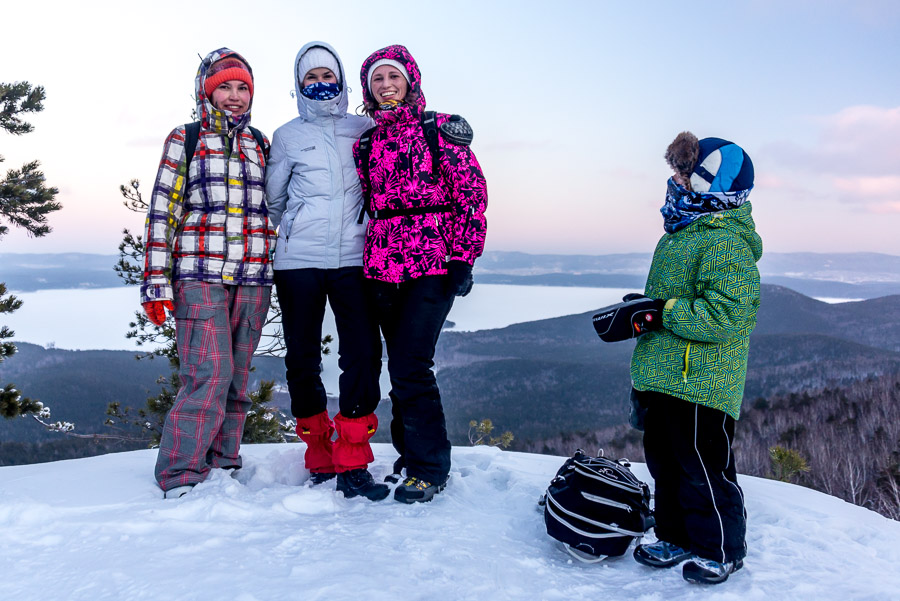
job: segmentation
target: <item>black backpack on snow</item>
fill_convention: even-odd
[[[613,461],[601,456],[592,458],[579,449],[559,470],[541,500],[547,532],[553,538],[561,542],[569,553],[581,561],[592,562],[624,554],[632,541],[641,537],[654,523],[650,506],[650,491],[648,485],[637,478],[629,469],[630,465],[626,460]]]

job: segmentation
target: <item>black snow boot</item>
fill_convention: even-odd
[[[332,472],[310,472],[310,480],[313,485],[318,485],[326,482],[336,477],[336,473]]]
[[[352,498],[358,496],[363,496],[372,501],[379,501],[387,497],[390,490],[387,485],[376,483],[370,472],[366,469],[360,468],[337,474],[336,490],[343,493],[345,498]]]
[[[427,502],[432,500],[434,496],[444,489],[446,483],[440,484],[435,484],[410,476],[394,490],[394,499],[399,502],[410,504],[417,502]]]
[[[647,566],[657,568],[668,568],[676,565],[694,557],[693,553],[674,544],[664,541],[658,541],[654,543],[638,545],[633,552],[633,556],[636,561]]]
[[[738,560],[731,562],[721,563],[711,560],[694,557],[685,563],[683,569],[683,578],[689,582],[701,584],[717,584],[726,581],[729,575],[743,567],[743,560]]]

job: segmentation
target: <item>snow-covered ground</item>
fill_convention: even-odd
[[[831,601],[900,599],[900,524],[816,491],[748,476],[741,479],[747,501],[749,554],[744,567],[721,586],[701,587],[683,582],[679,569],[656,571],[636,564],[629,555],[589,566],[573,560],[547,535],[535,503],[563,460],[557,457],[512,453],[484,447],[453,449],[453,465],[449,487],[429,504],[407,506],[388,500],[345,499],[329,484],[311,488],[302,460],[305,444],[244,446],[245,467],[234,478],[219,469],[181,500],[163,500],[152,475],[156,452],[149,450],[52,463],[0,468],[0,538],[4,556],[0,600],[132,601],[165,599],[226,601],[325,600],[620,600],[807,600]],[[379,478],[388,472],[395,453],[389,445],[375,445],[374,475]],[[633,466],[638,478],[650,479],[643,464]]]

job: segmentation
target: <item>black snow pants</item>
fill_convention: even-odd
[[[322,327],[326,298],[334,314],[338,337],[339,394],[340,413],[347,418],[364,417],[374,412],[380,400],[379,382],[382,348],[374,313],[368,303],[365,293],[362,266],[332,269],[312,268],[274,271],[274,280],[282,315],[282,325],[286,349],[285,361],[287,383],[291,399],[291,410],[294,417],[303,419],[327,410],[326,392],[320,376]]]
[[[661,393],[636,391],[640,405],[646,409],[643,440],[647,466],[655,482],[655,531],[657,538],[689,550],[700,557],[720,562],[734,561],[745,556],[746,515],[742,489],[738,486],[732,448],[735,420],[724,412]]]
[[[391,387],[392,413],[391,433],[393,445],[400,456],[394,467],[396,472],[405,467],[407,476],[413,476],[434,484],[443,484],[449,476],[451,447],[448,437],[440,393],[433,370],[435,349],[441,330],[455,298],[448,288],[447,276],[436,275],[422,277],[398,284],[369,280],[369,290],[386,346]]]

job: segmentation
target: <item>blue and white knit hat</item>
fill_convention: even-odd
[[[698,141],[699,152],[690,177],[691,188],[697,193],[731,193],[751,189],[754,184],[754,169],[751,159],[743,149],[734,143],[718,138],[705,138]]]

